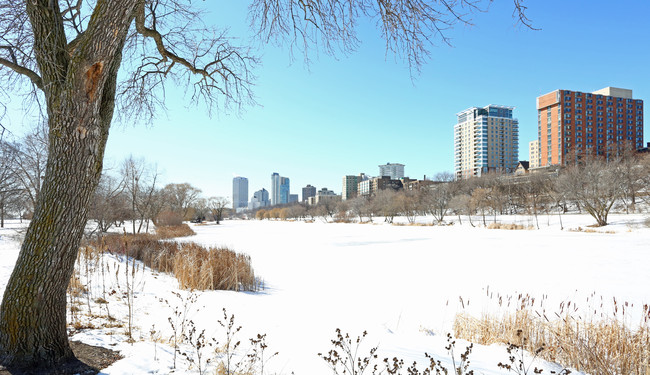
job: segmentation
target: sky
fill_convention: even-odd
[[[634,98],[646,100],[650,97],[650,77],[648,73],[650,25],[647,21],[650,2],[625,0],[615,2],[603,0],[583,1],[527,0],[528,16],[539,31],[521,27],[513,17],[513,2],[500,0],[491,4],[488,11],[471,15],[473,26],[460,25],[447,32],[452,45],[448,46],[439,39],[434,40],[430,58],[418,73],[411,75],[407,63],[386,51],[385,45],[372,21],[361,24],[358,32],[362,43],[354,54],[330,56],[321,51],[310,55],[311,61],[307,66],[299,55],[292,59],[287,47],[255,44],[262,63],[254,72],[257,77],[253,88],[258,105],[245,107],[241,113],[221,112],[209,116],[206,107],[190,105],[183,86],[167,92],[167,113],[160,113],[150,126],[137,123],[116,123],[112,126],[105,157],[107,170],[112,170],[128,155],[141,158],[161,171],[163,183],[189,183],[201,189],[205,197],[216,196],[232,198],[232,178],[239,175],[249,179],[249,198],[260,188],[270,189],[272,172],[291,179],[291,194],[299,194],[306,184],[341,192],[342,176],[362,173],[378,175],[378,164],[405,163],[405,175],[419,179],[446,171],[452,172],[454,167],[453,130],[457,113],[470,107],[492,104],[515,106],[514,115],[519,121],[519,160],[528,160],[528,142],[537,138],[536,97],[558,89],[590,92],[609,86],[633,89]],[[206,1],[205,22],[211,25],[230,28],[230,34],[243,44],[249,43],[247,8],[250,1]],[[18,113],[10,114],[9,128],[18,134],[28,127]]]

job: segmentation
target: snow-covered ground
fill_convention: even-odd
[[[362,344],[364,355],[373,346],[379,346],[379,358],[398,356],[406,362],[426,363],[424,352],[430,353],[452,369],[445,341],[456,313],[463,310],[479,317],[484,313],[504,312],[507,308],[496,303],[497,296],[516,296],[521,292],[545,301],[542,308],[551,314],[559,309],[560,303],[570,301],[586,313],[596,307],[608,314],[609,302],[600,308],[600,300],[634,304],[626,316],[632,326],[639,321],[642,304],[650,302],[647,286],[650,282],[650,228],[646,227],[644,215],[612,215],[608,227],[593,229],[598,233],[584,232],[594,219],[583,215],[563,215],[564,230],[560,230],[557,216],[540,216],[540,230],[500,230],[471,227],[463,216],[463,225],[441,226],[393,226],[376,220],[377,224],[348,224],[228,220],[217,226],[213,224],[193,226],[198,235],[182,239],[210,246],[225,246],[251,256],[256,274],[264,280],[264,290],[256,293],[214,291],[198,292],[186,315],[199,330],[224,343],[224,329],[216,322],[223,319],[223,307],[244,328],[237,334],[244,347],[248,347],[248,338],[266,332],[267,353],[280,352],[265,365],[265,374],[331,374],[331,370],[317,354],[329,352],[337,327],[355,337],[367,330],[368,334]],[[175,278],[139,268],[135,276],[133,344],[127,341],[124,327],[107,327],[77,332],[72,339],[120,350],[125,358],[103,371],[107,374],[170,373],[173,359],[169,338],[173,334],[169,320],[177,306],[182,305]],[[96,269],[105,268],[104,276],[99,271],[87,282],[92,298],[105,297],[110,315],[126,323],[124,260],[113,256],[89,264]],[[503,345],[475,346],[471,357],[471,367],[478,374],[503,374],[496,364],[506,361],[508,356]],[[11,222],[7,228],[0,230],[0,288],[4,288],[19,249],[16,231],[21,226]],[[76,318],[80,323],[89,322],[96,326],[105,326],[106,304],[90,303],[94,320],[84,315],[87,311],[86,299],[82,296]],[[198,368],[179,356],[174,373],[198,373]],[[497,217],[501,221],[534,226],[534,220],[527,216]],[[539,361],[548,374],[559,367]],[[457,340],[456,356],[464,350],[466,342]],[[184,344],[180,349],[190,355],[195,352]],[[215,357],[207,347],[203,358]],[[188,300],[188,292],[181,291],[181,299]],[[214,362],[208,373],[214,374]]]

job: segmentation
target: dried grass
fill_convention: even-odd
[[[487,229],[493,229],[514,230],[533,230],[535,226],[528,225],[530,226],[526,226],[514,223],[501,223],[495,222],[488,224]]]
[[[239,254],[226,248],[206,248],[194,243],[179,243],[171,241],[161,241],[158,236],[144,234],[137,235],[107,236],[104,241],[105,249],[110,252],[127,255],[143,262],[144,265],[156,271],[170,273],[178,279],[180,287],[184,289],[254,291],[259,289],[260,282],[256,279],[249,255]]]
[[[650,327],[648,323],[650,312],[647,304],[643,308],[644,320],[636,329],[632,329],[625,324],[625,309],[622,315],[618,312],[614,318],[598,319],[602,314],[594,310],[594,319],[590,321],[584,318],[573,318],[568,311],[563,315],[556,315],[556,319],[549,319],[546,315],[533,310],[531,302],[519,299],[524,302],[515,313],[506,314],[500,317],[487,315],[480,318],[475,318],[464,313],[458,314],[454,322],[454,336],[485,345],[496,343],[519,343],[518,332],[526,339],[525,349],[535,353],[539,348],[543,348],[539,355],[543,358],[587,373],[598,374],[650,374]]]
[[[166,239],[191,236],[197,234],[186,224],[179,224],[181,225],[167,226],[156,226],[156,234],[158,238],[162,239]]]

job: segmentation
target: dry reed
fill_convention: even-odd
[[[493,222],[495,223],[490,223],[487,227],[487,229],[494,229],[515,230],[531,230],[535,228],[532,226],[526,226],[514,223],[503,223]]]
[[[116,235],[104,237],[105,250],[109,252],[126,255],[142,262],[146,266],[157,271],[171,273],[178,279],[180,287],[184,289],[216,290],[255,291],[259,289],[259,282],[256,278],[248,255],[240,254],[226,248],[206,248],[194,243],[181,243],[160,240],[158,236],[146,234],[138,235]]]
[[[186,224],[180,224],[182,225],[166,226],[156,226],[156,235],[161,239],[167,239],[179,237],[184,237],[191,236],[197,234]]]
[[[526,338],[525,349],[533,353],[542,348],[539,357],[592,374],[650,374],[650,310],[648,305],[643,305],[643,321],[635,328],[630,328],[626,321],[626,310],[633,306],[626,304],[620,305],[614,300],[614,317],[604,317],[604,313],[593,310],[591,318],[579,317],[574,319],[573,315],[579,310],[570,303],[561,305],[562,313],[556,314],[554,319],[549,319],[544,311],[540,312],[534,308],[534,299],[519,295],[517,312],[500,315],[486,315],[480,318],[476,318],[464,313],[458,314],[454,322],[454,336],[485,345],[496,343],[518,343],[517,331],[521,332],[521,337]]]

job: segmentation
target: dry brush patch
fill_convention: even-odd
[[[157,235],[144,234],[132,235],[119,235],[105,236],[102,242],[95,245],[109,252],[128,256],[140,261],[146,266],[157,271],[171,273],[178,279],[180,287],[184,289],[215,290],[256,291],[260,286],[260,281],[256,278],[248,255],[238,253],[226,248],[207,248],[194,243],[179,243],[171,241],[166,241],[162,239],[178,237],[178,233],[188,233],[189,227],[186,228],[169,228],[157,231]]]
[[[501,223],[495,222],[495,223],[488,224],[487,229],[493,229],[514,230],[531,230],[535,229],[533,225],[525,226],[520,224],[512,223]]]
[[[561,304],[560,312],[549,318],[543,308],[535,307],[535,299],[525,295],[520,295],[516,300],[509,298],[517,307],[515,312],[487,315],[477,318],[465,313],[457,314],[454,323],[454,336],[485,345],[497,343],[509,344],[523,342],[524,349],[531,353],[536,353],[539,357],[592,374],[646,374],[650,372],[650,308],[645,304],[641,309],[642,321],[635,327],[629,323],[631,304],[626,303],[620,304],[614,299],[612,317],[590,307],[592,316],[579,316],[580,309],[570,302]],[[500,304],[504,301],[499,297]]]

